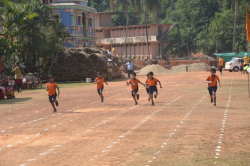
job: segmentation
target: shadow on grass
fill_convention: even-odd
[[[25,98],[21,98],[9,99],[0,100],[0,104],[13,104],[27,101],[33,99],[29,97]]]

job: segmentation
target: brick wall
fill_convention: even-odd
[[[209,66],[213,66],[217,67],[218,61],[214,60],[170,60],[172,61],[168,61],[170,62],[172,66],[178,66],[184,64],[200,63],[203,63],[201,62],[208,64]],[[138,69],[142,67],[143,66],[145,66],[145,60],[141,60],[136,59],[132,60],[132,61]],[[166,61],[164,60],[160,60],[162,59],[158,60],[158,64],[162,66],[164,66],[164,65]],[[151,64],[151,61],[148,61],[148,64]]]

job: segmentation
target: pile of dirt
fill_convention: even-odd
[[[139,75],[147,75],[147,73],[152,72],[156,75],[159,75],[168,74],[170,71],[166,69],[158,64],[153,64],[151,65],[147,65],[146,67],[142,68],[138,74]]]
[[[121,66],[121,64],[117,57],[108,54],[107,50],[103,49],[91,48],[71,48],[69,49],[68,49],[63,52],[59,52],[58,54],[52,62],[51,66],[49,70],[49,75],[51,74],[55,76],[56,77],[56,81],[79,81],[86,80],[86,78],[90,78],[92,79],[96,78],[97,74],[98,71],[102,72],[105,79],[106,78],[107,78],[108,73],[107,66],[108,59],[112,59],[114,67],[113,68],[113,76],[115,77],[121,75],[117,68],[114,64],[115,63],[119,66]]]
[[[212,67],[205,63],[192,63],[194,64],[186,65],[188,64],[183,64],[178,66],[174,66],[172,67],[172,71],[176,71],[177,72],[182,71],[186,71],[186,66],[189,66],[188,70],[191,71],[201,71],[210,70],[211,68]]]

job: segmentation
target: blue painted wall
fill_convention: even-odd
[[[62,23],[66,26],[68,27],[68,31],[71,35],[72,34],[71,25],[71,17],[70,13],[64,12],[63,13],[63,9],[60,9]]]

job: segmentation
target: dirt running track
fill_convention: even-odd
[[[215,107],[210,103],[206,85],[204,81],[209,72],[195,72],[191,73],[172,74],[161,76],[155,76],[163,83],[163,89],[159,89],[159,95],[153,107],[149,104],[144,88],[141,87],[139,105],[134,105],[131,96],[130,87],[125,86],[125,81],[110,82],[104,89],[105,101],[101,104],[96,92],[96,85],[80,86],[72,88],[62,88],[59,103],[58,113],[54,114],[48,101],[47,93],[43,90],[27,91],[21,94],[16,94],[17,99],[0,101],[0,166],[118,166],[122,165],[131,166],[187,166],[220,165],[245,166],[250,165],[250,132],[250,104],[247,89],[247,76],[239,73],[230,73],[226,72],[221,76],[222,88],[218,88],[217,106]],[[143,83],[146,77],[138,77]]]

